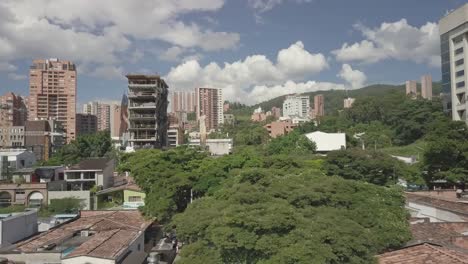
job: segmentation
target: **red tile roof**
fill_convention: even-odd
[[[420,244],[403,248],[399,250],[394,251],[382,254],[377,256],[379,264],[426,264],[430,263],[435,264],[468,264],[468,254],[432,244],[424,243],[425,244]]]
[[[79,218],[69,223],[60,226],[47,232],[38,235],[17,244],[16,245],[19,250],[23,252],[36,252],[42,247],[53,243],[59,245],[71,238],[78,232],[84,230],[88,230],[93,233],[88,240],[75,248],[66,258],[81,256],[88,256],[100,258],[113,259],[117,258],[130,243],[132,241],[138,237],[139,233],[145,231],[153,222],[153,220],[147,220],[137,211],[82,211]]]
[[[450,245],[454,245],[453,242],[454,238],[463,236],[463,232],[464,233],[468,232],[468,222],[455,222],[457,223],[450,222],[446,222],[432,223],[427,222],[414,224],[410,226],[413,237],[413,241],[418,242],[433,242],[439,244]],[[461,246],[466,249],[468,249],[468,247]]]

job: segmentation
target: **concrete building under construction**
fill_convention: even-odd
[[[128,110],[129,130],[130,134],[129,143],[134,149],[145,148],[161,148],[167,146],[167,139],[168,121],[167,117],[168,97],[168,87],[164,80],[157,75],[130,74],[126,76],[128,80],[128,100],[129,98]]]

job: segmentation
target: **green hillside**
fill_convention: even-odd
[[[348,91],[349,97],[360,98],[368,96],[375,97],[382,96],[386,94],[395,92],[398,93],[405,93],[405,85],[394,85],[380,84],[376,84],[357,89]],[[343,108],[343,101],[346,97],[346,91],[342,90],[330,90],[328,91],[321,91],[304,93],[303,95],[309,95],[311,100],[311,106],[313,106],[313,97],[318,94],[323,94],[325,98],[325,113],[332,113]],[[270,109],[275,106],[281,108],[286,95],[284,95],[255,105],[254,108],[261,106],[265,111]],[[440,82],[433,82],[433,94],[436,95],[441,92],[441,86]],[[420,84],[418,84],[418,89],[420,89]]]

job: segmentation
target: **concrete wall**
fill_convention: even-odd
[[[98,258],[91,257],[85,256],[81,256],[79,257],[70,258],[66,259],[63,259],[61,263],[64,264],[81,264],[85,263],[88,264],[113,264],[117,263],[113,260]]]
[[[126,250],[124,250],[120,256],[120,258],[124,256],[128,251],[132,252],[122,260],[123,259],[117,259],[122,262],[118,262],[123,264],[127,264],[142,263],[145,259],[147,254],[144,251],[145,247],[144,240],[144,232],[140,232],[140,233],[139,237],[132,242]],[[139,248],[138,250],[138,246],[139,244]]]
[[[91,196],[89,191],[49,191],[48,194],[48,204],[50,204],[50,201],[53,199],[74,198],[81,199],[85,207],[82,209],[86,210],[90,210],[91,208]]]
[[[426,217],[430,219],[430,222],[464,222],[463,218],[454,213],[425,205],[409,202],[406,207],[411,211],[411,216],[414,217],[422,218]]]
[[[55,253],[57,252],[52,253],[50,252],[44,253],[40,252],[42,253],[37,253],[23,254],[19,253],[9,254],[0,254],[0,257],[6,258],[11,261],[19,262],[27,264],[45,264],[43,263],[52,264],[58,264],[62,263],[60,259],[61,255],[60,253]],[[84,263],[86,262],[82,262],[80,263]]]
[[[38,232],[37,211],[29,211],[12,216],[1,220],[0,223],[0,247],[8,246],[25,238],[35,234]]]

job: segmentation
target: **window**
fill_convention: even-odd
[[[83,175],[83,179],[95,179],[95,172],[84,172]]]
[[[462,82],[458,82],[456,85],[457,88],[460,88],[465,86],[465,82],[463,80]]]
[[[464,59],[459,59],[461,60],[457,60],[455,63],[456,66],[459,66],[464,64]]]
[[[70,180],[80,179],[81,177],[81,176],[80,172],[69,172],[68,174],[67,172],[67,176],[66,174],[68,180],[69,180],[72,179]]]
[[[455,44],[461,42],[463,39],[463,35],[459,35],[461,36],[458,36],[454,38],[453,37],[453,41]]]
[[[141,197],[139,196],[129,196],[129,202],[141,202]]]
[[[455,55],[457,55],[463,53],[463,47],[459,48],[456,50],[455,51]]]
[[[456,73],[456,77],[464,76],[464,70],[462,70],[457,72]]]
[[[138,244],[137,249],[139,252],[141,250],[141,246],[142,245]]]
[[[15,190],[15,194],[18,195],[19,194],[20,195],[24,195],[25,194],[25,190]]]

